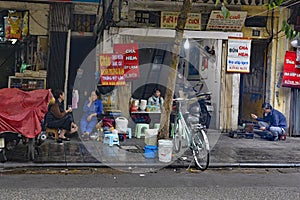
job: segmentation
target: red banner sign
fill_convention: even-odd
[[[140,77],[139,70],[139,59],[138,48],[138,44],[134,43],[130,44],[115,44],[114,47],[114,51],[115,53],[124,55],[124,76],[126,80],[134,80]]]
[[[300,69],[298,68],[296,68],[296,52],[294,51],[287,51],[285,56],[284,65],[284,69],[282,81],[282,86],[287,87],[300,88]]]
[[[125,85],[124,71],[123,62],[123,55],[121,54],[100,54],[100,75],[101,85],[105,86],[120,85]]]

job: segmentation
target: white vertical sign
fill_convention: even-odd
[[[250,73],[250,61],[251,43],[251,39],[239,38],[229,38],[228,41],[228,48],[227,67],[227,72],[229,72]]]

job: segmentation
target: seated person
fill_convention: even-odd
[[[161,109],[163,105],[164,101],[163,97],[161,97],[161,93],[160,89],[156,88],[153,91],[153,92],[152,96],[148,98],[148,105],[153,106],[157,106]]]
[[[51,104],[49,104],[48,109],[48,111],[45,116],[45,126],[49,128],[55,128],[60,129],[59,138],[58,142],[60,142],[63,140],[68,141],[71,139],[66,137],[65,136],[66,132],[73,133],[77,132],[78,128],[74,121],[72,113],[72,108],[68,108],[68,110],[64,110],[64,102],[65,96],[64,92],[60,90],[57,90],[53,92],[53,97],[55,98],[55,102]]]
[[[91,132],[92,132],[96,125],[98,121],[97,118],[97,116],[102,115],[103,108],[102,101],[98,99],[98,98],[95,91],[92,91],[90,96],[88,100],[85,101],[83,109],[84,114],[80,122],[80,126],[82,133],[82,135],[84,140],[88,140]]]
[[[268,103],[264,103],[263,102],[262,107],[264,113],[264,117],[263,118],[259,118],[257,115],[253,114],[251,114],[251,117],[256,120],[257,120],[261,130],[264,131],[268,131],[272,133],[272,138],[270,138],[271,140],[276,141],[278,140],[280,136],[281,136],[286,133],[285,132],[287,127],[287,124],[285,116],[281,112],[277,110],[272,108],[272,106]]]

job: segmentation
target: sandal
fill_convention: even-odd
[[[83,139],[84,141],[88,141],[89,139],[89,133],[85,132],[83,135]]]

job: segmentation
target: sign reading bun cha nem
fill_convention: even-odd
[[[139,59],[138,44],[136,43],[131,43],[127,44],[114,44],[114,52],[118,54],[122,54],[124,58],[124,76],[126,81],[138,79],[140,77],[139,68]]]
[[[105,86],[120,85],[125,85],[124,71],[123,60],[123,55],[121,54],[100,54],[100,75],[101,85]]]
[[[240,38],[228,38],[228,45],[227,68],[227,72],[229,72],[250,73],[250,59],[251,45],[251,41],[250,39]]]
[[[223,30],[230,31],[241,31],[242,27],[243,27],[245,20],[247,16],[247,12],[243,11],[230,11],[230,15],[229,17],[225,19],[221,11],[217,10],[213,10],[210,15],[206,30],[220,30],[225,31]]]
[[[161,12],[161,28],[166,28],[175,29],[175,27],[176,27],[179,14],[179,12]],[[188,13],[188,17],[185,29],[196,30],[201,30],[201,14],[199,13]]]

